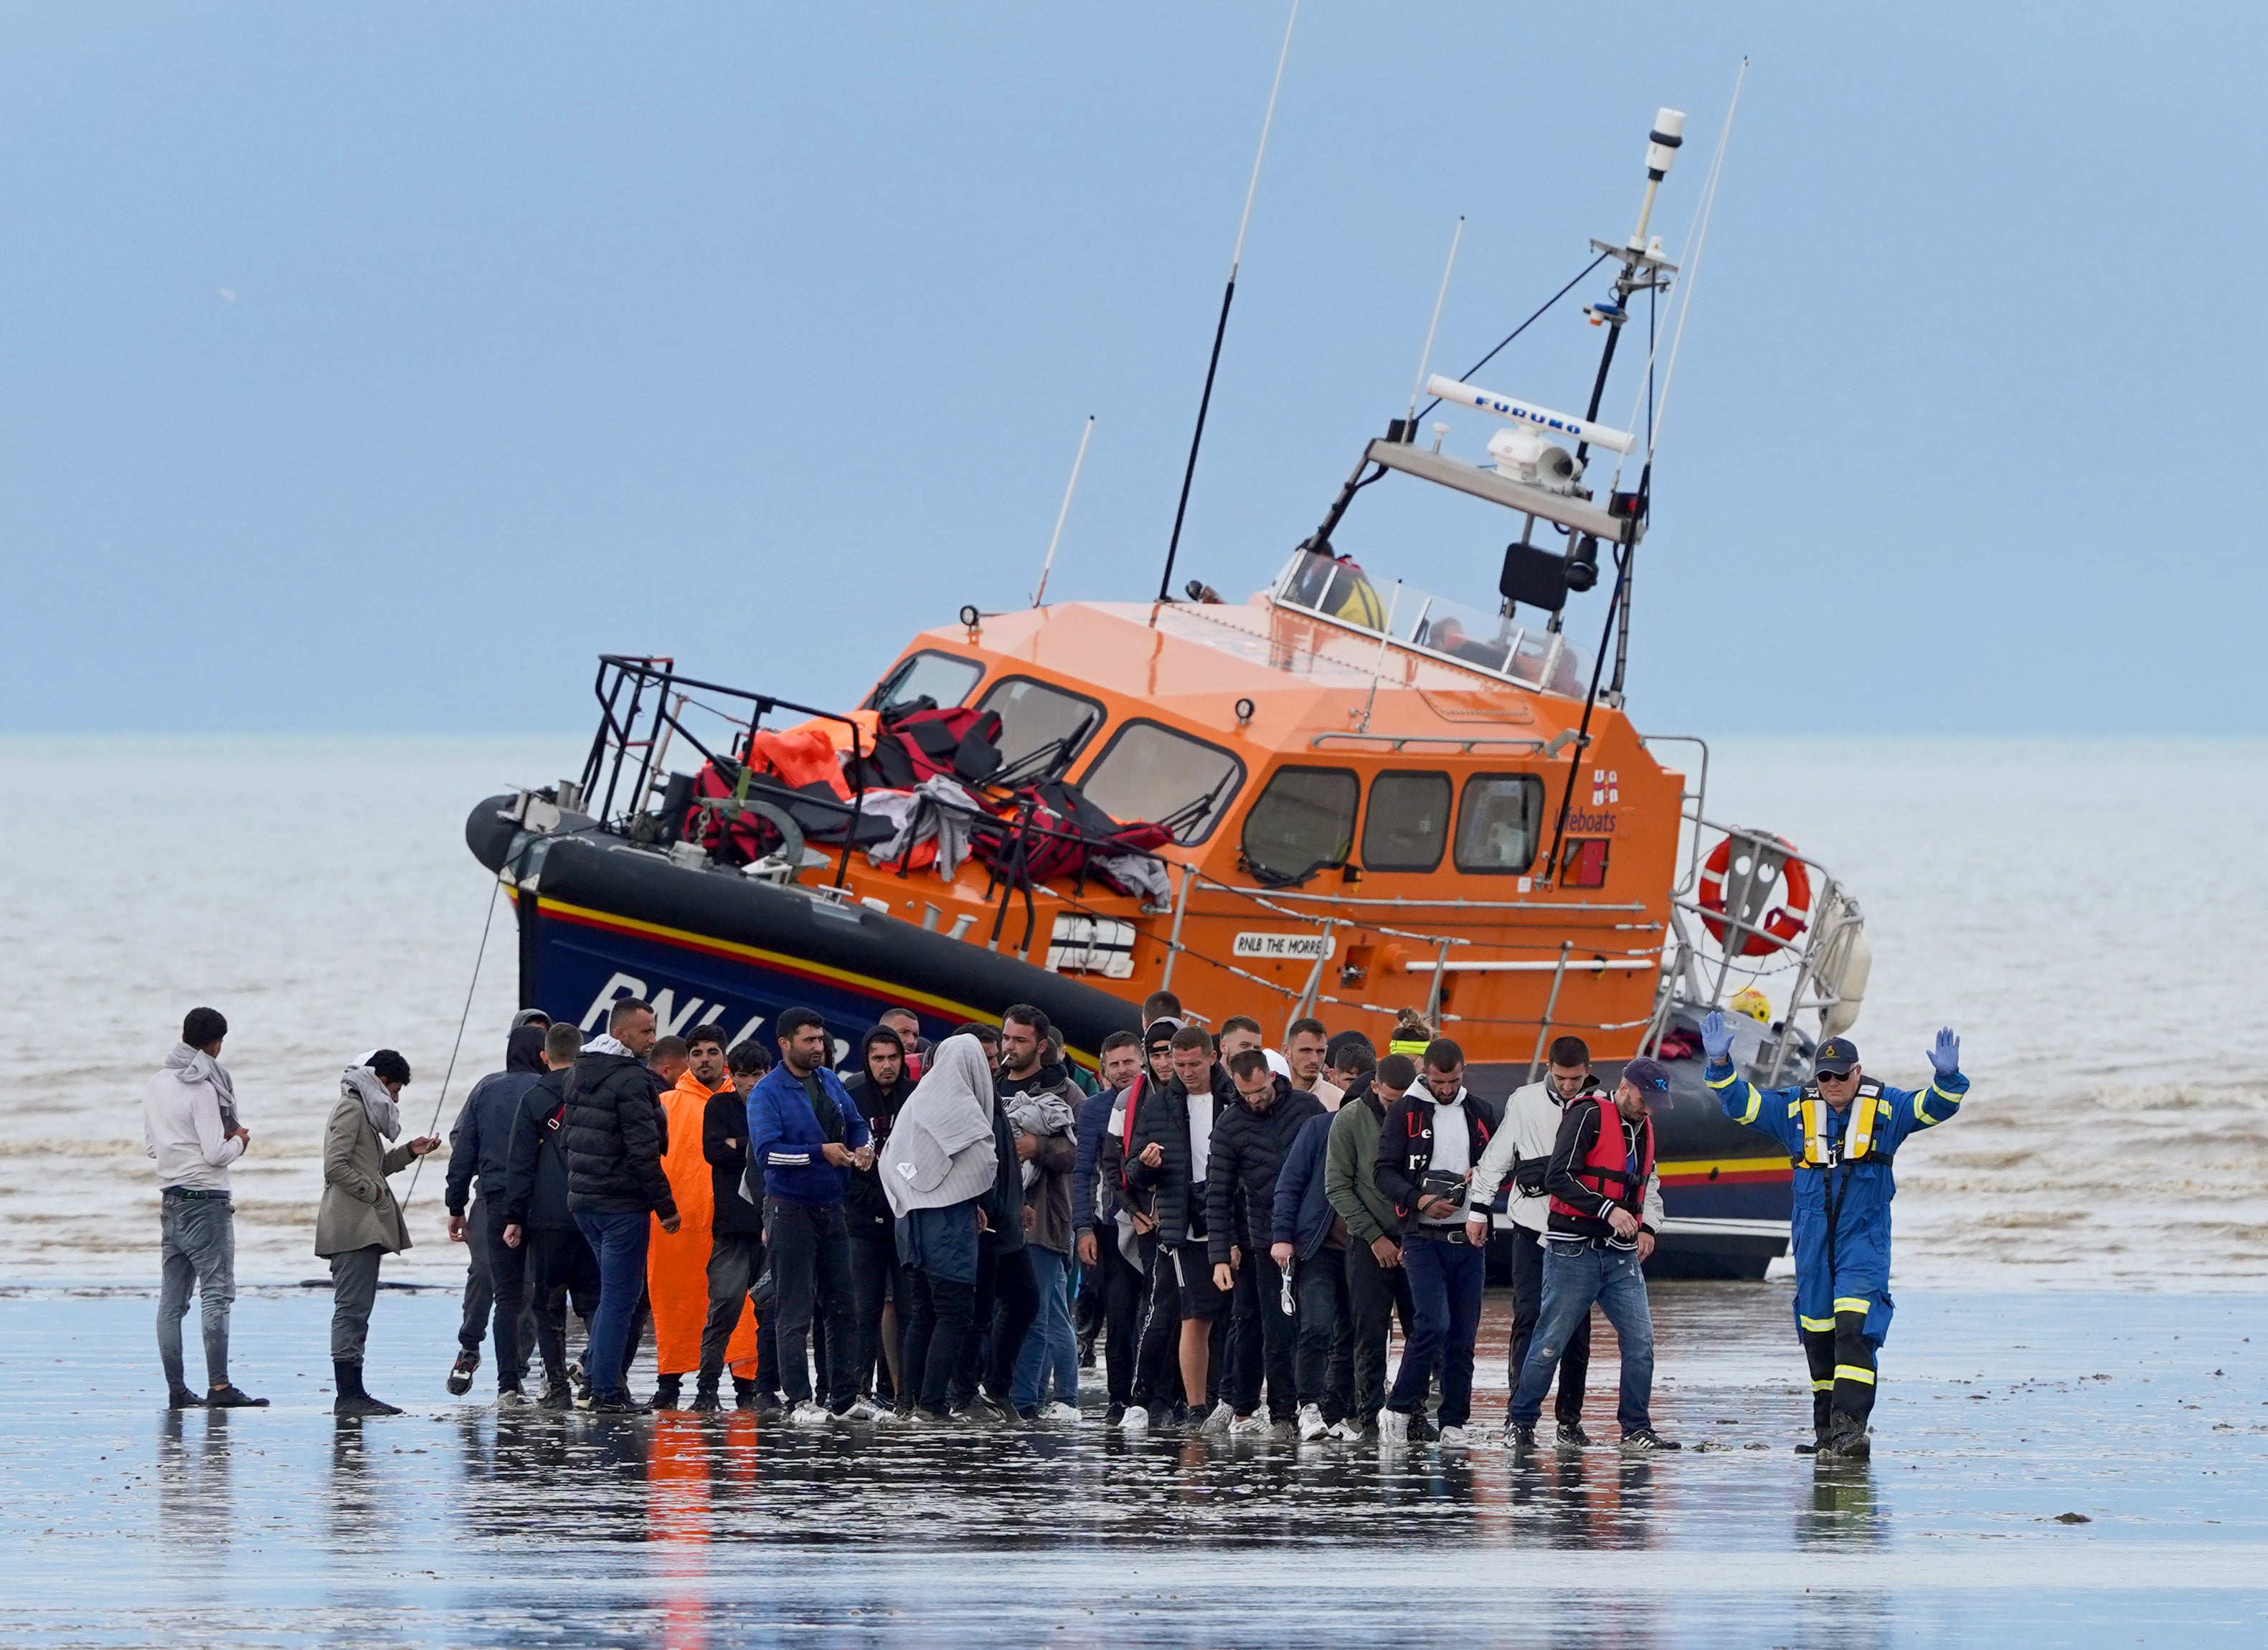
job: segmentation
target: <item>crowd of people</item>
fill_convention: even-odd
[[[1663,1218],[1648,1102],[1667,1099],[1667,1068],[1638,1057],[1602,1084],[1580,1038],[1552,1040],[1547,1075],[1494,1105],[1466,1088],[1462,1049],[1408,1016],[1381,1055],[1363,1033],[1294,1020],[1279,1052],[1241,1016],[1212,1031],[1165,992],[1145,1003],[1145,1030],[1104,1039],[1097,1080],[1071,1060],[1043,1012],[1023,1004],[929,1044],[911,1012],[894,1009],[845,1049],[816,1011],[786,1008],[764,1039],[727,1045],[713,1025],[664,1036],[645,1001],[619,999],[595,1036],[525,1010],[510,1030],[504,1067],[475,1084],[453,1126],[445,1190],[449,1234],[472,1254],[450,1392],[470,1392],[491,1332],[497,1404],[599,1412],[736,1407],[781,1415],[792,1426],[1079,1424],[1095,1408],[1108,1426],[1394,1444],[1477,1442],[1472,1390],[1490,1236],[1507,1216],[1513,1295],[1503,1442],[1532,1448],[1550,1397],[1558,1447],[1582,1447],[1592,1307],[1608,1317],[1619,1349],[1618,1443],[1631,1453],[1678,1448],[1653,1426],[1653,1337],[1643,1269]],[[1846,1040],[1822,1045],[1815,1086],[1761,1092],[1734,1074],[1722,1019],[1704,1023],[1708,1077],[1730,1117],[1769,1132],[1797,1155],[1798,1319],[1813,1375],[1818,1451],[1864,1454],[1877,1349],[1888,1326],[1888,1156],[1900,1137],[1951,1116],[1966,1088],[1949,1030],[1932,1052],[1939,1081],[1918,1095],[1862,1081]],[[234,1254],[226,1169],[250,1146],[220,1054],[227,1023],[199,1008],[144,1100],[163,1192],[159,1347],[173,1405],[258,1406],[226,1371]],[[409,1246],[392,1176],[441,1141],[399,1136],[408,1061],[383,1048],[346,1067],[327,1130],[315,1250],[332,1265],[335,1412],[353,1418],[400,1412],[365,1390],[362,1366],[382,1257]],[[180,1329],[193,1294],[202,1294],[208,1388],[188,1386]],[[632,1363],[650,1338],[655,1367],[649,1396],[632,1397]],[[1862,1244],[1836,1225],[1855,1206]],[[1387,1380],[1395,1322],[1403,1355]],[[1080,1399],[1099,1369],[1101,1404]]]

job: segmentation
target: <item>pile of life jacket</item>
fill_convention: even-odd
[[[997,744],[1002,724],[998,712],[979,712],[960,708],[939,708],[926,696],[884,708],[878,719],[871,754],[866,759],[865,780],[866,788],[912,789],[932,777],[946,776],[970,785],[983,784],[1000,770],[1002,759]]]
[[[995,828],[979,832],[973,854],[999,878],[1014,885],[1066,878],[1083,881],[1089,874],[1121,892],[1138,895],[1142,891],[1116,880],[1108,862],[1120,856],[1152,851],[1174,840],[1165,826],[1151,823],[1121,824],[1087,800],[1068,780],[1050,780],[1017,788],[1012,794],[1010,813]]]
[[[742,761],[721,754],[706,762],[694,777],[692,797],[681,826],[681,840],[701,844],[714,858],[731,864],[746,864],[777,849],[783,839],[776,826],[755,814],[703,810],[703,799],[723,800],[734,797],[741,780]],[[752,771],[751,779],[765,781],[767,790],[782,788],[848,803],[851,796],[831,741],[821,732],[807,725],[779,731],[757,730],[749,736],[741,755]]]
[[[761,817],[701,809],[702,799],[729,800],[740,788],[743,759],[751,769],[751,796],[789,807],[811,836],[833,836],[808,807],[779,796],[784,789],[821,803],[850,803],[857,792],[912,791],[941,778],[972,796],[1002,770],[998,713],[940,707],[924,696],[857,716],[867,741],[866,755],[855,755],[839,722],[813,722],[777,732],[757,729],[738,755],[712,757],[696,774],[680,834],[725,864],[746,864],[777,849],[781,832]],[[1116,891],[1138,896],[1149,891],[1127,877],[1125,856],[1145,854],[1173,841],[1169,830],[1152,823],[1122,824],[1092,803],[1068,780],[1052,779],[1016,786],[1002,798],[984,802],[990,816],[976,822],[969,850],[996,877],[1014,886],[1092,876]],[[934,843],[926,843],[909,865],[917,869],[934,858]],[[873,828],[887,836],[890,826],[878,818]]]

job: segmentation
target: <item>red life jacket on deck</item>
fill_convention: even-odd
[[[1640,1126],[1639,1158],[1633,1176],[1621,1116],[1608,1094],[1596,1093],[1580,1096],[1567,1103],[1571,1106],[1587,1103],[1597,1106],[1601,1112],[1597,1135],[1582,1165],[1574,1170],[1574,1177],[1589,1189],[1643,1219],[1646,1188],[1655,1167],[1654,1138],[1650,1114]],[[1589,1210],[1579,1209],[1554,1195],[1549,1203],[1551,1213],[1576,1219],[1596,1219]]]

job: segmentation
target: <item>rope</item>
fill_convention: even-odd
[[[484,957],[486,942],[492,925],[493,913],[502,886],[500,876],[492,883],[491,896],[487,910],[456,1038],[427,1133],[430,1137],[438,1127],[438,1124],[460,1050]],[[416,1191],[424,1158],[421,1156],[414,1166],[411,1182],[401,1202],[405,1214]]]
[[[1599,267],[1609,254],[1602,253],[1597,257],[1496,346],[1465,371],[1460,381],[1469,381],[1472,374],[1477,372]],[[1441,403],[1436,397],[1417,414],[1417,418],[1422,420]]]

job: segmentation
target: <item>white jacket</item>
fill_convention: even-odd
[[[1506,1102],[1503,1122],[1488,1144],[1472,1179],[1467,1218],[1486,1221],[1496,1196],[1524,1160],[1550,1159],[1563,1114],[1563,1104],[1549,1079],[1516,1089]],[[1524,1193],[1515,1189],[1508,1208],[1509,1217],[1517,1225],[1540,1236],[1547,1229],[1549,1199],[1545,1193]],[[1642,1223],[1658,1235],[1664,1217],[1658,1169],[1647,1179]]]

